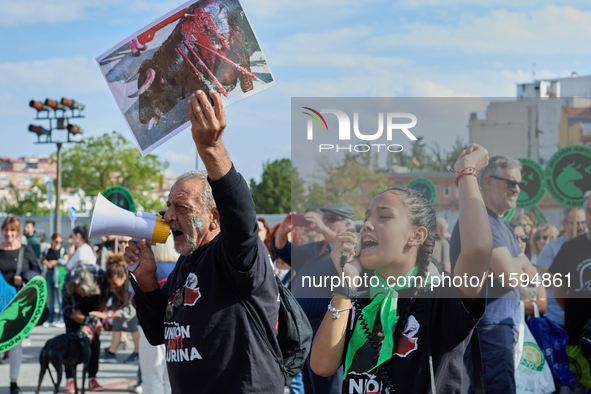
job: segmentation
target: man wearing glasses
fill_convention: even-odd
[[[139,265],[130,276],[136,295],[137,314],[146,337],[152,345],[166,344],[167,368],[173,393],[261,393],[282,394],[285,380],[278,364],[255,328],[241,299],[253,310],[259,324],[268,335],[267,339],[276,354],[281,354],[277,338],[277,323],[279,308],[278,291],[268,251],[258,236],[258,226],[252,198],[246,182],[233,166],[222,142],[222,133],[227,125],[221,96],[212,90],[209,95],[213,102],[213,108],[203,90],[191,96],[187,103],[192,135],[199,155],[208,172],[194,171],[181,175],[170,190],[164,220],[170,224],[175,248],[182,255],[161,290],[157,280],[157,267],[153,251],[143,238],[140,243],[141,260],[137,244],[133,240],[125,250],[125,259],[128,265],[139,261]]]
[[[320,279],[326,277],[337,277],[338,275],[330,256],[336,233],[347,231],[354,223],[355,214],[353,209],[348,203],[338,202],[319,209],[323,214],[312,211],[306,213],[305,218],[310,224],[310,228],[315,230],[324,236],[324,240],[303,245],[293,245],[287,240],[287,235],[292,229],[292,212],[287,216],[281,224],[273,243],[273,249],[276,255],[291,266],[296,272],[296,276],[292,284],[292,293],[297,299],[310,321],[314,334],[317,331],[327,310],[327,306],[332,298],[330,286],[304,287],[301,279],[303,276]],[[343,372],[342,367],[331,377],[320,377],[311,370],[308,358],[302,372],[306,394],[320,393],[325,394],[341,393],[342,387]]]
[[[495,279],[491,287],[489,282],[487,305],[485,313],[477,326],[481,347],[482,359],[484,366],[484,380],[486,392],[503,393],[516,393],[515,380],[514,350],[518,335],[516,326],[519,300],[519,289],[510,286],[509,277],[526,273],[533,279],[537,272],[535,268],[521,250],[511,227],[501,219],[507,211],[516,207],[517,199],[522,186],[521,177],[521,164],[518,160],[501,156],[495,156],[490,159],[488,165],[478,175],[484,201],[488,212],[493,238],[493,250],[491,260],[491,270]],[[450,252],[452,271],[461,250],[458,222],[454,228],[450,242]],[[464,361],[473,384],[471,353],[470,345],[464,354]],[[503,286],[499,280],[500,276],[504,276]]]

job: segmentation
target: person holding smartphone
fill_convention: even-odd
[[[305,213],[302,217],[291,212],[282,222],[273,241],[273,250],[276,255],[297,271],[297,278],[293,281],[291,290],[309,319],[315,334],[326,312],[326,306],[332,297],[330,289],[304,287],[300,278],[304,276],[317,277],[334,276],[338,275],[330,257],[336,235],[354,227],[355,214],[353,209],[347,202],[337,202],[320,209],[320,213],[312,211]],[[327,377],[318,376],[310,369],[309,356],[302,371],[306,393],[340,393],[342,382],[342,369]],[[287,236],[297,224],[295,222],[302,224],[308,223],[308,228],[316,231],[324,236],[324,240],[303,245],[293,245],[288,241]]]
[[[326,376],[345,366],[345,378],[342,382],[342,393],[460,393],[462,384],[462,356],[474,327],[484,312],[486,289],[472,285],[429,287],[429,279],[439,275],[430,259],[437,234],[436,211],[424,195],[412,189],[395,187],[378,194],[368,206],[361,231],[361,245],[354,249],[355,235],[348,232],[337,234],[331,255],[334,268],[340,275],[342,270],[341,257],[345,252],[358,255],[350,262],[345,264],[343,274],[353,283],[362,276],[362,268],[373,271],[375,282],[365,296],[348,287],[336,289],[328,307],[324,305],[325,316],[314,340],[310,356],[312,368],[320,375]],[[488,161],[488,151],[474,143],[461,153],[453,168],[457,172],[456,183],[459,189],[462,250],[452,274],[461,277],[481,276],[489,270],[493,242],[485,205],[479,191],[476,172],[485,167]],[[412,277],[424,280],[398,280]]]

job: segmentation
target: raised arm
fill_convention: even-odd
[[[191,128],[192,136],[199,154],[207,170],[209,178],[213,181],[219,180],[231,170],[232,164],[228,155],[222,142],[222,135],[226,126],[226,121],[224,108],[220,96],[217,92],[210,90],[209,94],[213,101],[214,105],[213,108],[206,95],[203,91],[199,90],[191,96],[187,104],[188,113],[192,126]]]
[[[460,237],[462,248],[453,273],[456,276],[475,276],[482,278],[484,273],[488,272],[490,265],[493,243],[491,227],[485,205],[481,195],[476,176],[465,175],[460,177],[458,181],[459,191],[459,215]],[[474,167],[478,172],[488,164],[488,151],[477,144],[472,144],[468,149],[462,153],[454,165],[454,171],[461,171],[469,167]],[[475,298],[482,289],[482,280],[479,287],[466,286],[458,288],[464,298]]]
[[[192,95],[187,104],[189,116],[192,126],[191,131],[199,155],[203,161],[207,170],[210,184],[219,215],[221,230],[221,240],[227,261],[235,268],[242,271],[248,270],[255,262],[258,249],[258,227],[252,198],[246,182],[233,166],[222,142],[222,135],[226,126],[226,119],[223,105],[219,94],[213,90],[208,93],[213,101],[213,107],[202,90]]]

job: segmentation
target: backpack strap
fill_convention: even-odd
[[[22,244],[21,246],[19,249],[17,264],[15,275],[19,277],[22,272],[23,263],[24,251],[25,248]]]

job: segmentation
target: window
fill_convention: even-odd
[[[444,185],[444,187],[443,194],[445,198],[449,198],[451,195],[451,186],[449,185]]]

